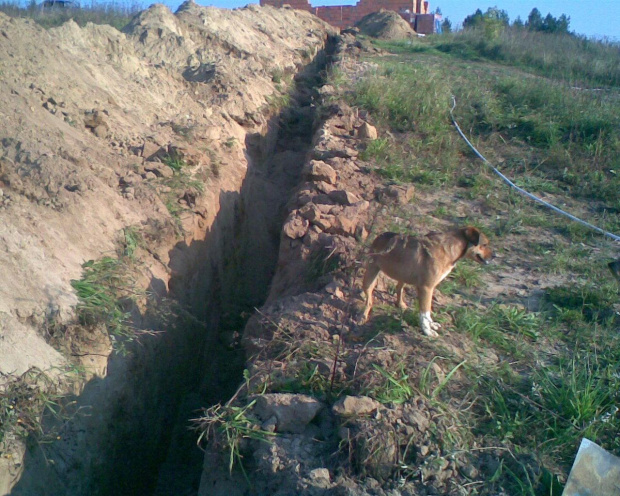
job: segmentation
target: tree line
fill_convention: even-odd
[[[548,33],[560,33],[569,34],[570,17],[563,14],[556,18],[549,12],[544,18],[541,13],[537,8],[533,8],[525,22],[519,16],[511,23],[507,12],[496,7],[491,7],[484,13],[479,9],[473,14],[466,17],[463,22],[463,28],[465,29],[495,26],[497,27],[510,26],[517,28]],[[442,22],[443,32],[450,32],[452,29],[451,23],[448,18]]]

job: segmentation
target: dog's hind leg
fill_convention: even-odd
[[[438,335],[437,330],[441,328],[440,324],[433,322],[431,315],[431,307],[433,291],[434,288],[422,287],[418,287],[417,289],[420,311],[420,325],[425,335],[432,337],[437,337]]]
[[[402,310],[406,310],[407,306],[404,300],[403,293],[404,295],[404,289],[405,283],[399,281],[396,290],[396,294],[397,298],[396,302],[396,306]]]
[[[373,302],[373,292],[377,282],[380,269],[378,265],[373,261],[368,263],[365,274],[363,279],[362,288],[366,298],[366,304],[362,318],[360,323],[365,323],[368,319],[369,314],[372,308]]]

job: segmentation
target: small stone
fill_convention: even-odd
[[[303,175],[308,179],[314,181],[323,181],[329,184],[335,184],[337,180],[337,174],[335,170],[325,162],[318,160],[313,160],[304,166]]]
[[[108,127],[106,124],[102,124],[92,129],[94,135],[100,138],[106,138],[108,135]]]
[[[357,128],[357,134],[359,139],[366,140],[373,140],[377,139],[378,135],[376,128],[365,121],[361,126]]]
[[[476,480],[479,476],[479,472],[477,468],[472,465],[468,464],[459,467],[459,472],[465,477],[471,480]]]
[[[343,190],[334,190],[330,192],[329,191],[328,195],[330,199],[339,204],[349,206],[359,201],[359,198],[354,194],[350,192]]]
[[[415,189],[413,186],[390,185],[382,189],[379,193],[379,197],[380,201],[384,202],[389,201],[393,201],[400,205],[404,205],[409,203],[414,197]]]
[[[310,471],[308,476],[314,485],[317,485],[323,487],[328,487],[331,483],[331,477],[328,468],[318,468]]]
[[[308,220],[294,213],[289,216],[283,227],[283,231],[285,235],[292,239],[297,239],[303,237],[307,232],[310,224]]]
[[[261,395],[257,397],[254,411],[261,419],[277,418],[277,425],[276,430],[280,432],[301,433],[323,407],[323,404],[317,400],[309,396],[301,394],[277,393]]]
[[[381,404],[371,398],[363,396],[344,396],[337,401],[333,406],[332,409],[335,414],[346,417],[368,415],[379,409],[380,405]]]
[[[261,425],[261,429],[268,432],[275,432],[277,424],[277,418],[274,416],[272,416]]]

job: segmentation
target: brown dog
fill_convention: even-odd
[[[366,297],[366,305],[361,322],[367,322],[373,303],[373,291],[376,285],[379,273],[383,271],[387,276],[398,281],[397,290],[397,306],[403,309],[407,308],[403,298],[403,289],[405,284],[411,284],[416,288],[419,303],[421,328],[427,336],[438,336],[437,332],[441,325],[432,321],[431,314],[431,303],[434,289],[452,270],[457,261],[465,257],[483,264],[489,263],[493,256],[487,237],[474,227],[470,226],[441,233],[431,233],[422,238],[388,232],[379,235],[370,247],[371,257],[367,265],[362,287]]]

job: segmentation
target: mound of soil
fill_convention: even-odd
[[[355,25],[360,29],[361,33],[375,38],[387,40],[394,40],[408,38],[412,37],[416,34],[411,25],[396,12],[382,9],[380,11],[368,15],[363,18]]]

